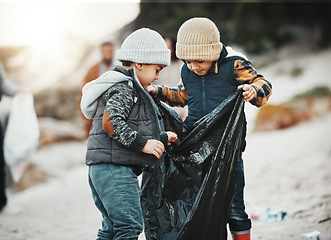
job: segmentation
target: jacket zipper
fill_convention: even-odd
[[[205,80],[203,76],[202,79],[202,101],[203,111],[203,115],[206,115],[206,100],[205,85]]]

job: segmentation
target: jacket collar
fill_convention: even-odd
[[[139,80],[136,74],[136,72],[135,68],[133,68],[127,69],[121,66],[115,66],[113,70],[114,71],[115,71],[119,72],[125,75],[126,76],[131,77],[133,81],[137,83],[141,88],[141,89],[145,90],[144,89]]]
[[[218,60],[214,61],[213,65],[212,66],[209,71],[214,73],[217,74],[219,70],[218,68],[226,57],[227,57],[228,53],[228,51],[227,51],[225,46],[223,43],[223,47],[222,50],[220,54],[220,58]]]
[[[134,75],[129,71],[132,69],[129,69],[129,70],[121,66],[118,66],[118,65],[114,67],[113,71],[119,72],[125,75],[126,76],[132,77]]]
[[[213,73],[217,74],[219,70],[219,67],[220,65],[227,56],[228,55],[228,51],[227,51],[225,46],[223,44],[222,52],[221,50],[220,56],[218,60],[214,61],[208,72],[209,73]]]

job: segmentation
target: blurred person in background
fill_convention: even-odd
[[[176,43],[175,39],[169,37],[165,37],[164,39],[168,48],[171,52],[171,63],[168,67],[163,69],[162,73],[159,77],[158,82],[157,80],[158,85],[176,86],[179,82],[181,76],[180,75],[180,71],[181,67],[184,63],[176,57],[175,52],[175,47]]]
[[[181,77],[180,70],[183,64],[181,60],[177,58],[175,53],[176,47],[176,41],[174,38],[168,37],[164,37],[165,41],[168,48],[171,52],[171,64],[167,68],[163,69],[162,73],[159,78],[157,82],[158,85],[177,86],[180,82]],[[185,106],[184,108],[180,107],[172,107],[178,114],[183,120],[185,120],[187,113],[187,107]]]
[[[7,204],[6,189],[6,165],[4,157],[3,145],[4,139],[4,134],[3,127],[1,121],[0,122],[0,146],[1,144],[0,151],[0,213],[6,205]],[[20,91],[18,87],[8,80],[7,76],[2,63],[0,59],[0,102],[3,95],[4,95],[12,97],[17,93]]]
[[[96,79],[104,73],[111,70],[113,66],[113,58],[114,46],[112,42],[103,42],[100,46],[101,53],[102,57],[101,61],[95,64],[90,68],[85,76],[82,86],[82,87],[87,83],[91,81]],[[86,136],[87,137],[89,136],[89,132],[92,125],[92,120],[84,118],[84,125]]]

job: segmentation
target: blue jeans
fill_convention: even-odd
[[[240,153],[240,156],[237,163],[236,172],[236,183],[234,196],[230,212],[229,220],[228,221],[230,230],[232,234],[242,234],[250,232],[251,226],[251,221],[245,211],[244,196],[244,188],[245,184],[244,175],[244,167],[242,158]]]
[[[102,214],[102,228],[98,230],[97,240],[117,240],[122,239],[137,240],[139,235],[143,230],[143,220],[142,211],[140,203],[140,189],[137,177],[130,167],[111,164],[99,164],[89,166],[89,183],[94,201],[96,206]]]

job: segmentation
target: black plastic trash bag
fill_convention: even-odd
[[[192,130],[188,131],[186,127],[176,113],[163,105],[159,105],[164,114],[164,119],[166,130],[175,131],[182,142],[168,150],[160,160],[152,173],[143,172],[142,191],[141,198],[145,224],[145,234],[147,240],[187,240],[227,240],[227,234],[226,225],[235,187],[235,169],[239,156],[244,114],[244,103],[241,89],[230,96],[213,111],[197,122]]]

